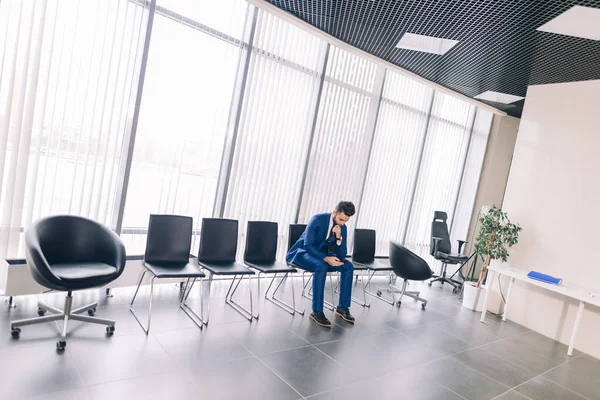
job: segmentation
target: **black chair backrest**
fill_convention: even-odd
[[[373,262],[375,258],[376,244],[376,231],[371,229],[354,229],[354,244],[352,256],[352,260],[357,262],[364,263],[369,263]]]
[[[235,262],[238,242],[238,220],[214,218],[203,218],[198,257],[198,261],[210,263],[230,263]]]
[[[108,228],[97,222],[83,217],[68,215],[58,215],[45,218],[35,222],[28,230],[28,234],[38,243],[42,253],[49,265],[67,263],[77,263],[100,262],[118,267],[115,263],[115,248],[114,239],[117,235]]]
[[[305,230],[307,225],[305,224],[290,224],[289,228],[288,245],[288,250],[296,243]]]
[[[278,225],[276,222],[259,221],[249,221],[247,225],[246,244],[244,256],[244,260],[250,262],[274,262],[276,259],[277,247]]]
[[[144,261],[153,264],[158,264],[165,265],[171,264],[175,265],[186,264],[189,262],[192,237],[193,219],[187,216],[169,215],[150,215],[147,240]]]
[[[33,223],[28,229],[25,236],[26,260],[35,281],[44,287],[55,290],[74,290],[103,285],[119,277],[123,272],[126,261],[125,247],[117,234],[107,227],[95,221],[82,217],[70,215],[58,215],[43,218]],[[77,282],[61,280],[52,273],[52,264],[80,264],[80,268],[85,268],[86,263],[102,263],[114,266],[116,270],[115,274],[99,281],[95,280],[92,286],[84,279]]]
[[[427,262],[412,252],[396,242],[391,241],[390,243],[389,260],[395,274],[403,279],[419,281],[430,279],[432,276],[432,272]]]
[[[446,212],[440,211],[434,211],[434,218],[431,227],[430,255],[435,256],[435,242],[432,237],[437,237],[442,239],[438,244],[437,250],[444,253],[451,253],[451,243],[450,241],[447,223],[447,216]]]

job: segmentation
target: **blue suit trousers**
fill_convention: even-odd
[[[312,306],[313,312],[323,312],[324,291],[327,273],[331,271],[337,271],[341,272],[340,293],[338,306],[349,308],[351,301],[352,284],[354,267],[350,261],[345,260],[343,265],[339,267],[332,267],[323,260],[306,253],[302,253],[295,258],[294,263],[310,271],[314,272],[313,279],[313,295]]]

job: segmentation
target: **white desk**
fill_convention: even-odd
[[[532,285],[537,286],[562,295],[575,299],[579,301],[579,307],[569,343],[568,355],[571,356],[580,322],[586,303],[600,307],[600,295],[592,293],[588,290],[582,288],[570,286],[563,282],[561,285],[554,285],[535,280],[527,277],[528,271],[514,269],[506,267],[494,266],[488,267],[487,287],[484,299],[483,310],[480,321],[484,323],[487,310],[488,300],[491,284],[494,280],[495,275],[499,274],[511,277],[509,286],[506,298],[506,302],[503,315],[501,320],[506,321],[507,316],[507,312],[509,308],[512,289],[515,280],[520,280]]]

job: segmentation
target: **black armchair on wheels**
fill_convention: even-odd
[[[437,260],[442,261],[442,268],[439,275],[433,275],[433,279],[428,283],[429,286],[438,281],[442,284],[447,283],[454,287],[453,292],[457,293],[462,285],[462,282],[447,276],[447,265],[464,264],[469,258],[465,255],[461,254],[462,248],[467,241],[462,240],[458,240],[458,253],[452,253],[452,248],[447,223],[447,212],[435,211],[431,229],[430,254]]]
[[[72,310],[72,291],[101,287],[117,279],[124,270],[126,259],[125,248],[118,235],[108,228],[94,221],[76,216],[60,215],[44,218],[33,223],[27,231],[25,239],[26,249],[26,260],[35,281],[48,289],[67,292],[63,310],[55,308],[42,302],[38,303],[38,317],[14,321],[10,324],[12,336],[17,339],[21,332],[20,327],[54,321],[64,320],[60,338],[57,342],[57,350],[64,350],[66,343],[66,332],[68,320],[74,320],[105,325],[107,334],[111,335],[115,329],[115,320],[94,317],[98,303],[94,303]],[[52,315],[45,315],[48,311]],[[85,311],[89,315],[82,315]]]
[[[432,272],[427,262],[400,244],[392,241],[390,242],[389,261],[394,273],[404,281],[401,289],[393,285],[389,285],[393,296],[395,292],[401,294],[398,300],[393,299],[397,306],[400,307],[402,298],[404,296],[410,297],[417,301],[421,301],[421,306],[424,311],[427,303],[426,299],[420,297],[420,292],[416,291],[407,291],[408,281],[424,281],[432,277]]]

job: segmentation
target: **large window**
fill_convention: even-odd
[[[243,251],[246,225],[248,220],[264,220],[278,222],[280,239],[279,257],[283,258],[287,243],[288,225],[295,222],[304,169],[322,72],[326,48],[325,42],[261,10],[258,16],[237,137],[223,217],[237,219],[240,223],[240,255]]]
[[[376,255],[383,256],[388,254],[390,240],[401,241],[407,225],[415,185],[420,164],[429,115],[434,93],[432,89],[397,73],[387,71],[375,135],[362,202],[358,214],[357,227],[375,229],[377,234]]]
[[[125,242],[128,253],[139,254],[144,252],[149,213],[177,214],[192,216],[196,227],[200,227],[202,217],[212,216],[221,159],[240,54],[241,44],[212,34],[198,22],[163,9],[155,16],[135,145],[121,235]],[[236,16],[246,9],[246,2],[233,0],[213,3],[212,10],[201,22],[211,24],[210,14],[222,15],[236,9]],[[224,28],[228,34],[239,37],[243,29],[243,20],[231,20],[234,26]],[[169,3],[175,5],[193,3],[184,1]],[[223,21],[216,19],[220,28]]]
[[[306,223],[313,214],[320,212],[331,212],[340,200],[353,201],[356,205],[360,199],[373,133],[374,113],[377,103],[374,98],[380,94],[375,92],[378,67],[374,63],[332,46],[330,52],[323,91],[321,96],[315,130],[308,165],[306,181],[303,193],[299,217],[299,222]],[[351,219],[349,230],[351,234],[355,219]]]
[[[351,249],[353,226],[377,229],[377,255],[387,255],[390,240],[399,240],[423,256],[428,255],[431,219],[435,210],[448,211],[452,238],[464,238],[468,227],[492,117],[490,113],[331,44],[241,0],[156,0],[96,0],[68,1],[3,0],[0,9],[0,257],[23,257],[23,233],[34,220],[46,215],[64,213],[87,216],[120,231],[129,254],[144,254],[149,213],[192,215],[195,225],[194,253],[203,217],[229,217],[240,221],[240,255],[243,250],[246,222],[253,219],[279,222],[279,258],[283,260],[289,223],[305,223],[316,212],[330,212],[339,200],[353,200],[359,209],[349,225]]]
[[[468,103],[443,93],[436,92],[426,136],[421,164],[419,168],[418,177],[407,230],[404,240],[405,245],[434,265],[434,260],[429,256],[431,235],[431,223],[433,219],[434,211],[447,211],[449,222],[453,219],[453,213],[459,191],[464,164],[468,149],[475,108]]]
[[[121,0],[108,2],[102,0],[77,2],[61,1],[13,1],[2,1],[0,8],[0,132],[1,225],[0,257],[18,257],[24,254],[23,232],[34,220],[47,215],[65,213],[85,216],[112,226],[119,165],[122,161],[120,152],[126,133],[127,110],[131,96],[136,90],[135,70],[140,54],[148,13],[134,1]]]

